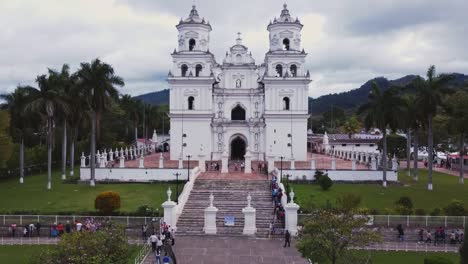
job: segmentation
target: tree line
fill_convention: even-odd
[[[116,74],[112,66],[98,59],[94,59],[90,62],[83,62],[75,72],[71,72],[68,65],[64,64],[60,70],[48,69],[46,73],[37,76],[35,80],[36,86],[26,85],[19,85],[13,92],[0,95],[3,101],[0,105],[2,119],[8,121],[8,125],[2,125],[3,130],[6,135],[1,138],[9,138],[19,147],[18,154],[14,149],[15,145],[5,143],[5,153],[16,153],[18,157],[2,154],[3,166],[11,170],[18,164],[20,183],[24,182],[25,148],[32,149],[42,146],[44,140],[47,156],[40,155],[43,160],[47,159],[47,189],[51,189],[52,159],[61,160],[62,179],[67,178],[67,165],[69,165],[69,175],[73,176],[74,166],[78,152],[75,146],[79,146],[79,151],[90,153],[91,177],[90,185],[94,186],[94,167],[96,150],[105,147],[124,147],[134,143],[138,137],[150,138],[154,129],[161,133],[167,133],[169,129],[168,106],[153,106],[145,103],[126,94],[121,94],[118,89],[125,85],[124,79]],[[52,151],[61,146],[61,153]]]
[[[375,127],[381,130],[383,137],[382,161],[383,173],[383,186],[386,187],[386,176],[388,155],[387,146],[387,130],[395,131],[399,130],[405,132],[407,137],[407,175],[410,176],[410,158],[411,144],[414,149],[413,179],[418,182],[418,157],[419,137],[422,131],[426,133],[428,154],[427,162],[428,174],[428,191],[433,189],[432,177],[434,157],[434,121],[443,123],[443,129],[449,132],[445,136],[458,137],[458,147],[461,158],[465,153],[465,139],[468,128],[468,98],[467,85],[461,86],[453,84],[454,74],[437,74],[435,66],[431,65],[427,71],[426,78],[418,76],[411,82],[404,86],[394,86],[384,91],[374,82],[368,97],[368,101],[360,106],[356,114],[362,117],[364,125],[367,129]],[[463,185],[464,177],[463,159],[462,159],[459,177],[459,182]]]

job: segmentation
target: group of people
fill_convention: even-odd
[[[220,169],[219,163],[217,162],[211,162],[210,164],[206,163],[205,165],[206,167],[205,166],[206,171],[219,171]]]
[[[59,237],[65,233],[70,233],[75,231],[79,232],[83,230],[93,232],[101,228],[101,223],[93,218],[87,218],[82,222],[78,219],[71,223],[69,219],[65,223],[59,222],[55,222],[49,226],[47,226],[49,231],[49,236],[54,238]],[[39,222],[24,225],[22,229],[18,230],[19,228],[16,223],[11,224],[8,228],[9,235],[12,237],[17,237],[20,231],[23,237],[35,237],[33,236],[41,237],[41,232],[42,224]]]
[[[276,219],[284,225],[285,215],[285,210],[281,202],[283,196],[283,192],[281,188],[280,189],[278,184],[276,176],[273,176],[271,182],[271,190],[272,200],[274,204],[274,209],[273,213],[276,217]]]
[[[419,238],[418,244],[419,243],[434,243],[434,245],[441,244],[445,244],[447,241],[447,236],[448,236],[450,244],[454,244],[463,243],[464,239],[464,234],[463,230],[459,229],[453,230],[449,233],[447,233],[443,227],[440,227],[434,231],[434,237],[429,229],[425,229],[423,228],[418,232]]]
[[[168,263],[172,263],[176,264],[176,258],[172,248],[175,244],[174,231],[176,231],[164,222],[161,226],[161,231],[162,229],[161,235],[157,235],[153,232],[151,236],[148,239],[148,243],[151,244],[152,251],[155,255],[155,263],[157,264]],[[164,249],[164,255],[161,260],[161,254]]]

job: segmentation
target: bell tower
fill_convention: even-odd
[[[170,88],[170,107],[171,129],[170,133],[171,143],[171,160],[186,159],[190,156],[194,157],[200,154],[200,146],[208,155],[211,148],[211,142],[209,137],[200,139],[197,135],[210,133],[210,123],[212,115],[212,86],[215,81],[213,74],[213,67],[216,63],[213,54],[209,51],[210,33],[212,28],[208,21],[199,16],[196,6],[192,6],[189,16],[185,19],[181,19],[176,26],[178,32],[177,47],[171,55],[173,63],[172,68],[169,72],[167,80]]]
[[[309,72],[305,70],[305,59],[307,55],[302,48],[301,41],[301,31],[303,27],[298,18],[293,18],[290,13],[285,3],[279,18],[275,18],[268,25],[270,48],[265,57],[265,64],[266,69],[262,80],[265,86],[265,123],[267,124],[266,131],[266,145],[271,146],[273,153],[277,158],[281,156],[287,159],[307,160],[307,149],[304,142],[307,142],[308,96],[308,91],[309,83],[311,82]]]

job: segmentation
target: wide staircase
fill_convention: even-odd
[[[209,206],[209,197],[211,193],[214,195],[214,206],[218,208],[217,217],[217,235],[224,236],[238,236],[242,235],[244,226],[244,216],[241,210],[247,206],[247,196],[249,192],[251,196],[251,206],[256,209],[256,217],[257,237],[264,237],[268,236],[269,230],[269,224],[273,219],[273,204],[271,200],[270,186],[268,180],[218,179],[204,179],[204,177],[199,177],[194,184],[194,187],[184,208],[182,214],[179,218],[177,224],[177,235],[203,235],[204,219],[204,209]],[[234,216],[235,221],[233,226],[224,226],[224,216]]]

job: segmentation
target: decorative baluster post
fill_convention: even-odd
[[[204,215],[204,230],[205,234],[216,234],[217,232],[216,220],[216,216],[218,209],[213,205],[214,197],[212,193],[209,195],[210,205],[209,207],[205,208]]]
[[[285,229],[289,231],[292,236],[297,236],[298,232],[297,226],[298,218],[298,213],[297,213],[300,207],[295,203],[294,202],[294,197],[295,195],[292,188],[291,187],[290,198],[290,202],[286,204],[285,209]]]
[[[85,166],[86,168],[86,157],[84,156],[84,152],[82,152],[81,161],[80,167],[84,168]]]
[[[246,235],[253,235],[255,234],[257,230],[256,225],[256,209],[251,206],[251,201],[252,197],[251,197],[250,193],[248,193],[247,198],[247,207],[243,208],[242,211],[244,215],[244,225],[243,234]]]

